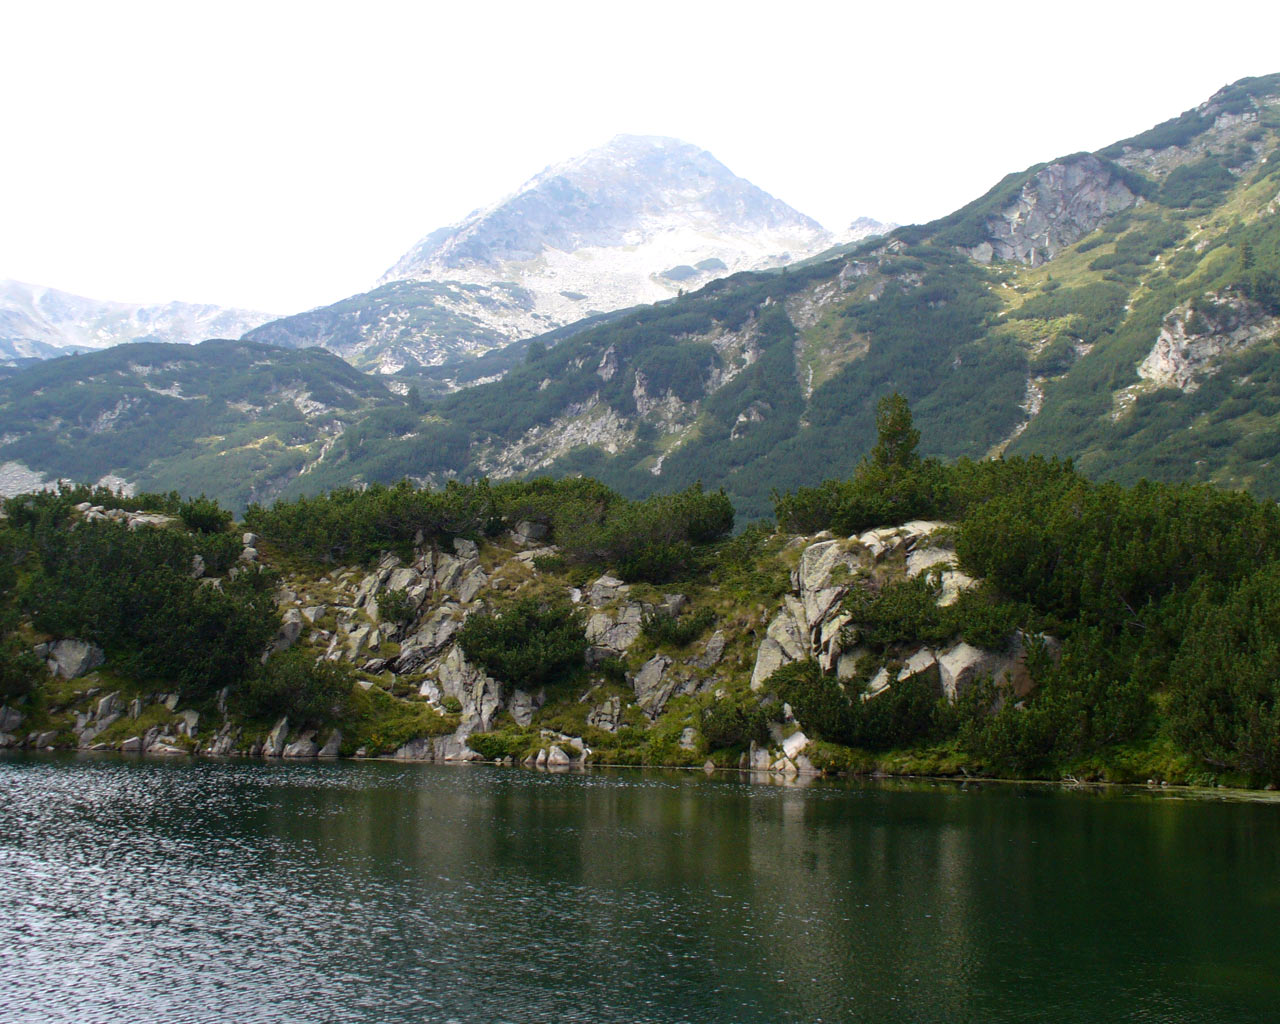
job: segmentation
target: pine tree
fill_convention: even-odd
[[[871,453],[871,461],[876,467],[907,469],[919,463],[918,447],[921,433],[914,428],[908,402],[899,392],[881,398],[877,406],[877,441]]]

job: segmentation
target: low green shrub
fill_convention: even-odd
[[[766,743],[769,737],[768,725],[770,717],[754,698],[750,695],[739,698],[729,697],[715,701],[702,710],[700,720],[700,731],[710,750],[748,746],[753,741],[760,744]]]
[[[496,761],[509,757],[515,759],[521,759],[531,744],[531,739],[527,734],[506,732],[493,732],[489,733],[474,733],[466,739],[468,746],[482,756],[485,760]]]
[[[417,609],[414,603],[405,590],[388,590],[381,592],[377,598],[378,615],[381,621],[398,626],[402,626],[411,622],[416,615]]]
[[[583,666],[587,646],[582,611],[563,598],[545,601],[529,597],[520,599],[499,609],[470,616],[458,634],[458,642],[469,661],[482,667],[488,674],[505,683],[523,688],[533,688],[557,681]]]
[[[354,670],[346,662],[317,660],[313,653],[303,648],[292,648],[269,659],[261,671],[246,679],[240,690],[239,700],[242,713],[254,718],[288,717],[295,723],[309,723],[316,724],[341,718],[345,714],[355,680]]]
[[[674,616],[661,612],[647,613],[642,620],[642,633],[656,644],[664,644],[676,647],[684,647],[699,637],[716,622],[715,612],[707,607],[687,615]]]
[[[215,534],[224,532],[231,525],[233,517],[230,511],[222,508],[217,501],[202,494],[198,497],[184,501],[179,505],[178,514],[183,523],[190,529],[200,533]]]

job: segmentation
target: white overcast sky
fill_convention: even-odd
[[[1182,112],[1236,78],[1280,72],[1280,0],[1253,2],[848,2],[589,2],[451,3],[91,2],[0,0],[4,150],[0,157],[0,276],[126,301],[205,301],[285,313],[329,302],[365,289],[419,237],[511,192],[541,168],[624,133],[675,135],[709,150],[733,171],[834,229],[862,214],[905,223],[941,216],[984,191],[1005,173],[1054,156],[1098,148]]]

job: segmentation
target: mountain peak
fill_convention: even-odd
[[[805,252],[820,248],[829,238],[822,226],[736,175],[706,150],[675,138],[624,134],[580,155],[547,167],[510,195],[455,224],[428,234],[385,274],[379,283],[401,280],[447,280],[483,268],[490,280],[495,269],[511,268],[511,279],[525,285],[523,269],[509,266],[544,260],[551,251],[559,254],[650,246],[658,238],[681,234],[700,242],[692,252],[676,252],[669,246],[642,270],[645,278],[677,263],[717,257],[733,270],[764,264],[784,251]],[[663,296],[638,296],[643,301]]]

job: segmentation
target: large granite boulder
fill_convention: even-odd
[[[55,675],[65,679],[72,679],[85,675],[104,664],[105,655],[102,649],[90,643],[76,639],[63,639],[47,645],[45,655],[49,670]]]
[[[262,746],[262,755],[268,757],[279,757],[283,755],[286,745],[289,724],[287,717],[282,717],[276,724],[268,735]]]
[[[672,659],[666,655],[659,653],[646,662],[636,673],[632,679],[633,688],[637,698],[636,702],[650,719],[654,719],[660,714],[679,682],[668,670],[672,664]]]

